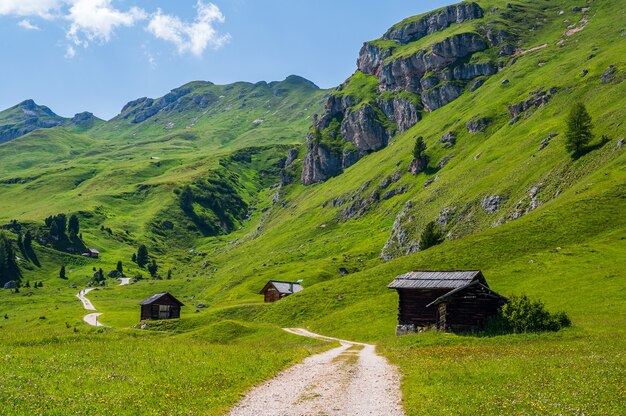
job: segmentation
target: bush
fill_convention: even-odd
[[[571,321],[567,315],[563,312],[551,313],[546,310],[544,304],[539,300],[532,300],[523,294],[519,296],[510,297],[510,301],[501,308],[500,315],[489,325],[489,329],[499,332],[519,333],[547,331],[557,331],[565,327],[571,326]]]
[[[435,245],[439,244],[443,241],[443,237],[440,230],[438,225],[434,222],[429,222],[426,226],[421,235],[419,245],[420,250],[425,250]]]

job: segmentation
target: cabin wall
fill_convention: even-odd
[[[160,299],[156,302],[146,305],[141,305],[141,320],[148,320],[171,319],[176,319],[180,318],[181,306],[176,302],[170,299],[164,298],[166,299]],[[169,306],[169,312],[161,314],[160,305]]]
[[[440,318],[445,324],[438,329],[456,332],[460,332],[477,330],[482,329],[488,320],[496,315],[499,309],[503,304],[503,299],[486,294],[477,288],[460,292],[446,299],[445,304],[445,319]]]
[[[450,291],[450,289],[398,289],[399,297],[399,306],[398,317],[399,325],[414,325],[417,327],[424,327],[436,325],[438,316],[437,311],[437,307],[425,307],[431,302]]]
[[[264,293],[264,300],[266,303],[275,302],[281,299],[281,295],[280,294],[277,290],[273,288],[268,288]]]

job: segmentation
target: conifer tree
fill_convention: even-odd
[[[143,267],[147,264],[149,260],[149,256],[148,251],[146,246],[142,244],[142,245],[139,246],[136,258],[136,261],[139,267]]]
[[[66,272],[65,267],[63,264],[60,269],[59,276],[62,279],[66,279]]]
[[[68,231],[69,233],[72,238],[76,237],[79,233],[80,228],[79,221],[78,217],[74,214],[70,217],[68,225]]]
[[[444,240],[439,229],[438,225],[434,222],[429,222],[426,226],[421,235],[419,246],[420,250],[424,250],[440,243]]]
[[[593,126],[591,117],[582,102],[577,102],[572,107],[566,121],[567,126],[566,133],[566,147],[568,151],[574,155],[580,155],[587,146],[593,137],[592,130]]]

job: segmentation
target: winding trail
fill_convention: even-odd
[[[301,328],[283,328],[287,332],[297,335],[339,342],[341,346],[307,358],[302,362],[282,372],[272,379],[252,389],[228,415],[233,416],[289,416],[312,415],[341,415],[362,416],[366,415],[395,416],[403,416],[404,412],[401,403],[400,378],[395,367],[391,366],[384,358],[376,354],[374,345],[348,341],[316,334]]]
[[[85,310],[92,311],[96,311],[96,309],[91,302],[86,296],[90,292],[96,288],[89,288],[81,290],[76,296],[82,303]],[[104,313],[90,313],[83,317],[84,322],[92,326],[101,327],[106,326],[99,322],[98,321],[98,317]],[[130,284],[130,278],[120,278],[120,286],[126,285]]]

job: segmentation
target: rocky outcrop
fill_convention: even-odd
[[[481,202],[481,206],[487,213],[491,214],[496,212],[500,207],[500,205],[504,202],[504,198],[498,195],[486,195]]]
[[[462,94],[464,89],[463,86],[452,82],[446,82],[440,86],[421,93],[421,95],[424,106],[427,111],[433,111],[442,107],[456,99]]]
[[[477,52],[486,50],[489,46],[480,36],[474,33],[461,33],[434,44],[427,50],[422,50],[411,56],[400,58],[384,64],[374,72],[364,72],[370,68],[358,68],[363,72],[377,75],[381,90],[399,91],[407,91],[419,94],[422,90],[420,79],[427,73],[439,71],[462,58]]]
[[[392,133],[385,128],[373,107],[369,105],[364,105],[355,110],[348,110],[341,124],[341,135],[346,139],[353,143],[354,145],[361,154],[367,154],[385,148]]]
[[[488,117],[475,117],[466,122],[466,127],[469,133],[484,132],[491,123],[491,119]]]
[[[444,133],[444,135],[439,139],[439,142],[449,147],[454,146],[456,143],[457,136],[455,132],[451,131]]]
[[[417,20],[409,19],[396,25],[390,29],[383,35],[383,39],[396,41],[400,44],[406,44],[420,39],[426,36],[445,29],[451,25],[457,23],[462,23],[469,20],[482,18],[484,15],[483,9],[477,4],[473,3],[462,3],[455,5],[448,6],[424,15]]]
[[[35,130],[43,128],[50,128],[63,125],[68,120],[57,115],[45,106],[39,106],[32,100],[26,100],[15,106],[3,111],[1,117],[4,120],[0,126],[0,143],[18,138]]]
[[[448,104],[461,96],[473,80],[480,79],[474,86],[475,90],[486,78],[498,72],[498,65],[479,59],[472,59],[472,55],[495,46],[499,48],[510,45],[514,37],[509,33],[486,24],[473,31],[453,34],[424,48],[409,49],[400,47],[456,24],[484,17],[484,12],[478,4],[471,1],[443,8],[419,17],[407,19],[388,30],[381,40],[365,43],[361,49],[357,62],[358,72],[338,89],[329,99],[323,115],[313,124],[324,140],[315,139],[315,134],[308,141],[302,183],[309,184],[340,173],[342,169],[353,164],[366,154],[384,148],[395,133],[405,131],[421,120],[421,111],[434,111]],[[350,82],[356,79],[361,90],[357,94]],[[413,163],[411,171],[416,174],[424,168]],[[325,148],[326,153],[319,151],[319,145],[328,144]],[[325,164],[331,170],[319,172]],[[324,131],[334,125],[335,131]],[[485,126],[478,126],[480,131]]]
[[[545,91],[540,90],[532,93],[530,98],[515,104],[507,106],[512,119],[510,123],[511,125],[515,123],[520,119],[522,114],[533,108],[537,108],[541,107],[549,102],[554,94],[559,90],[555,86]]]
[[[390,237],[386,242],[381,252],[380,258],[385,261],[405,255],[411,254],[419,251],[419,242],[411,239],[408,230],[403,224],[407,219],[408,212],[414,207],[410,200],[406,202],[403,208],[396,217],[392,228]],[[408,221],[412,220],[409,216]]]
[[[90,112],[81,112],[83,113],[78,113],[71,119],[71,123],[76,126],[80,128],[87,129],[92,127],[98,119]]]
[[[411,100],[402,98],[394,98],[389,100],[379,99],[377,101],[377,105],[390,121],[396,123],[398,132],[404,132],[421,120],[421,116],[418,108]]]
[[[298,156],[298,151],[295,149],[288,149],[287,157],[283,166],[279,173],[280,182],[281,186],[285,186],[289,184],[293,181],[292,173],[295,167],[293,164]]]
[[[309,185],[325,181],[332,177],[337,175],[342,172],[342,164],[341,155],[333,153],[318,142],[313,135],[309,134],[307,138],[306,153],[303,166],[302,177],[301,177],[303,185]]]
[[[417,159],[413,159],[409,165],[408,169],[406,170],[415,176],[424,171],[427,166],[428,162],[428,158],[424,157],[423,158]]]

